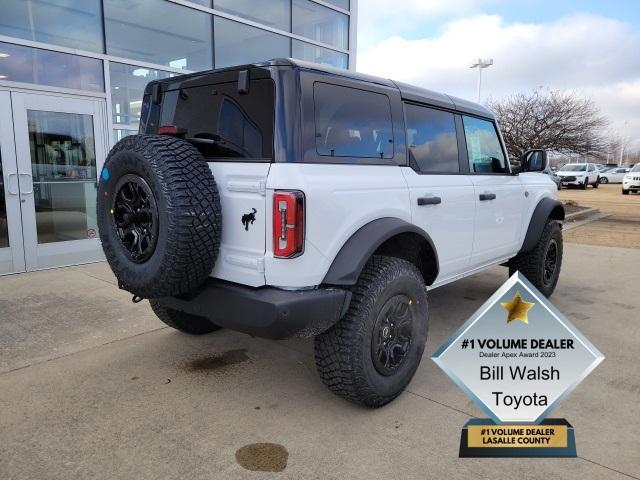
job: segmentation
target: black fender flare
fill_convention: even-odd
[[[361,271],[368,260],[383,243],[396,235],[404,233],[414,233],[423,237],[430,246],[435,258],[436,271],[433,278],[437,277],[439,266],[436,248],[430,236],[422,229],[412,224],[400,219],[392,217],[386,217],[371,221],[360,228],[346,241],[334,259],[324,279],[322,284],[350,286],[356,284]]]
[[[527,252],[532,250],[538,242],[542,234],[544,228],[549,218],[557,220],[565,220],[565,213],[563,205],[557,200],[545,197],[538,204],[534,210],[520,252]]]

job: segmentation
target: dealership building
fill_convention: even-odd
[[[0,14],[0,275],[102,260],[95,215],[97,175],[111,146],[123,137],[137,132],[143,91],[147,82],[178,74],[267,60],[279,57],[289,57],[351,69],[355,68],[356,0],[2,0]]]

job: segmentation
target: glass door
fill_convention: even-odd
[[[6,91],[0,91],[0,275],[25,271],[25,264],[22,233],[19,188],[19,179],[15,152],[13,122],[10,93]]]
[[[103,165],[106,151],[103,100],[83,99],[37,94],[11,93],[15,144],[26,270],[31,270],[98,261],[104,259],[98,238],[96,215],[96,190],[97,174]]]

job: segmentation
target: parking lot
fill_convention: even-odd
[[[0,477],[10,479],[188,478],[193,479],[230,478],[556,478],[597,479],[640,478],[639,432],[636,427],[640,416],[640,368],[637,357],[640,346],[640,311],[636,299],[639,250],[568,243],[560,283],[552,300],[608,358],[551,415],[568,419],[575,426],[579,459],[458,459],[460,429],[470,417],[484,415],[432,362],[428,356],[506,279],[506,270],[498,267],[431,292],[430,334],[424,359],[406,394],[379,411],[356,407],[328,392],[315,373],[311,340],[269,341],[225,330],[202,337],[191,337],[164,327],[145,303],[133,305],[128,294],[118,289],[106,263],[2,277],[0,287]],[[279,443],[288,454],[287,467],[279,473],[251,472],[238,465],[235,453],[244,445],[261,442]]]
[[[558,193],[562,201],[572,200],[581,205],[597,208],[609,217],[569,230],[565,234],[565,240],[574,243],[632,248],[640,248],[640,194],[621,195],[621,184],[600,185],[597,189],[590,187],[586,190],[576,189],[563,189]]]

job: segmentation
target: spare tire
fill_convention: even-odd
[[[179,138],[157,135],[133,135],[120,140],[108,155],[99,180],[97,210],[98,225],[103,249],[107,260],[118,280],[120,287],[142,298],[156,298],[182,294],[195,289],[205,281],[214,267],[220,246],[222,218],[219,194],[211,171],[199,151],[189,143]]]

